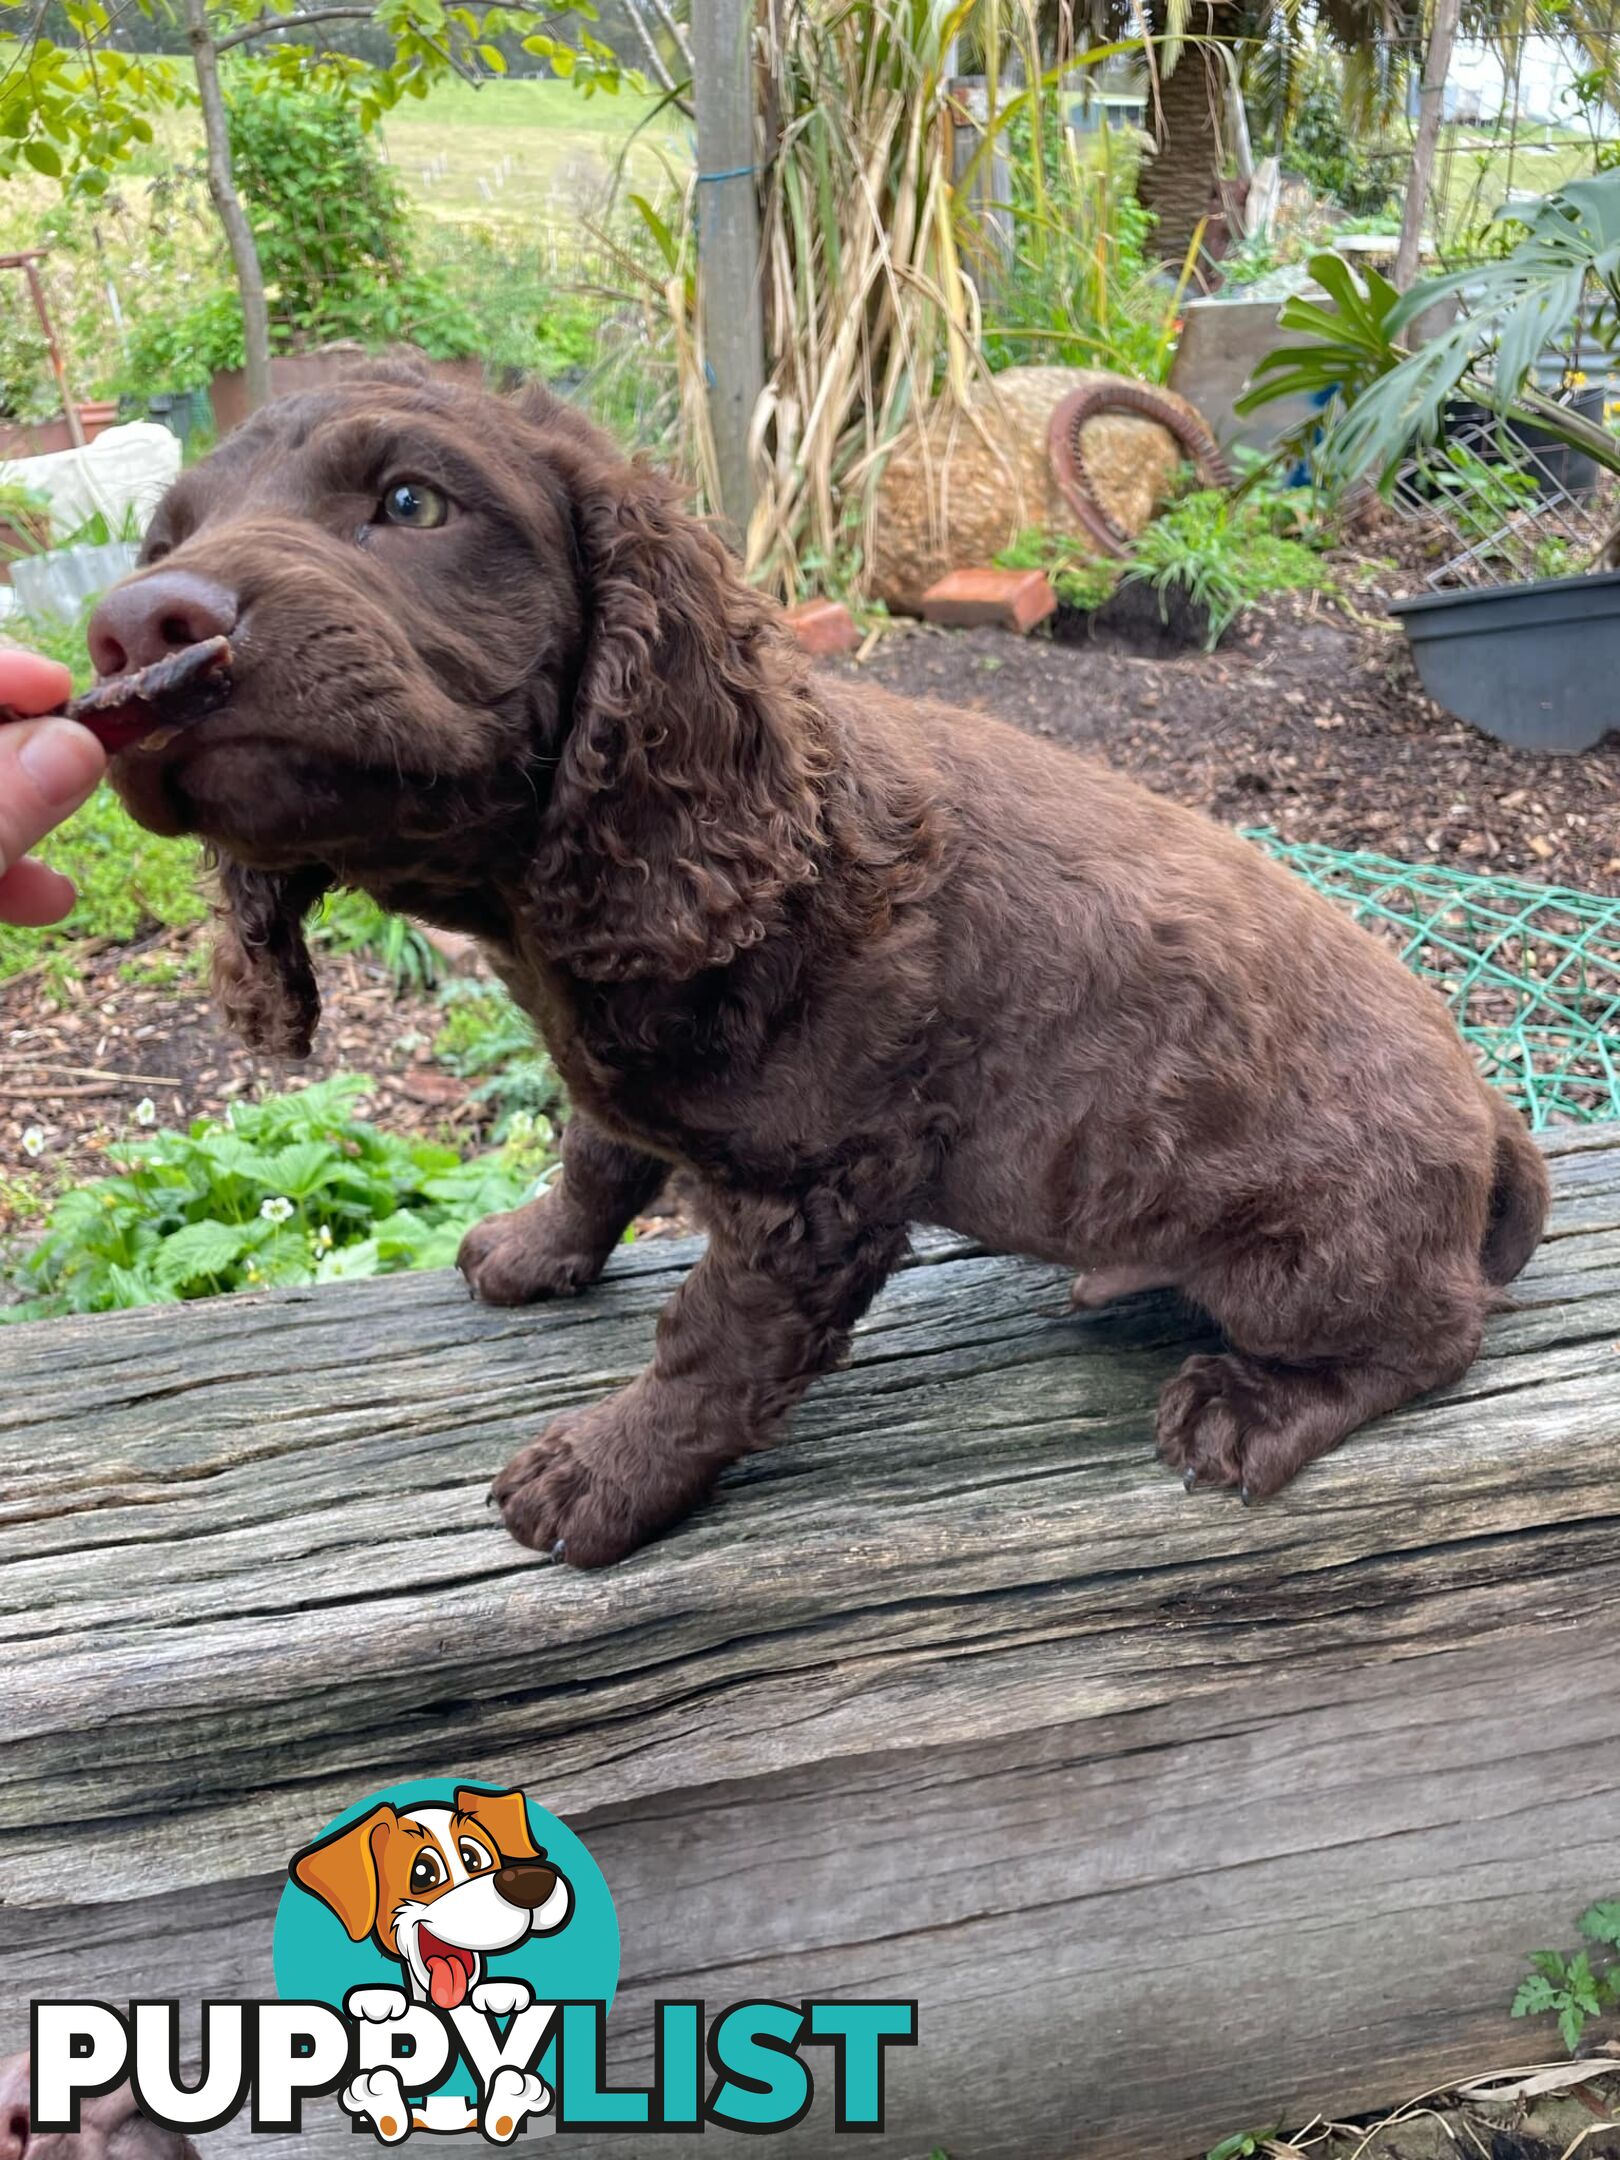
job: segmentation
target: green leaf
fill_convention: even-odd
[[[1558,1997],[1550,1983],[1544,1976],[1538,1974],[1527,1977],[1521,1984],[1512,2004],[1511,2015],[1515,2018],[1544,2014],[1557,2007]]]
[[[178,1290],[192,1283],[228,1272],[255,1238],[254,1228],[207,1219],[174,1232],[158,1249],[153,1271],[156,1280],[167,1288]]]
[[[1569,2052],[1575,2054],[1586,2023],[1586,2018],[1582,2011],[1573,2004],[1567,2004],[1560,2013],[1558,2023],[1560,2034]]]
[[[305,1198],[320,1188],[342,1161],[333,1148],[324,1140],[306,1140],[288,1145],[277,1152],[270,1175],[277,1191],[295,1200]]]
[[[60,178],[63,169],[61,157],[56,149],[49,144],[38,140],[24,143],[23,154],[28,163],[38,172],[49,177]]]
[[[1590,1939],[1607,1944],[1620,1945],[1620,1899],[1601,1901],[1592,1905],[1582,1917],[1579,1923],[1580,1931]]]
[[[673,272],[679,267],[680,249],[670,225],[654,208],[645,196],[639,193],[632,193],[629,199],[656,242],[668,269]]]

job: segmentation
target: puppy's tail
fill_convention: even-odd
[[[1544,1161],[1522,1120],[1506,1098],[1492,1089],[1491,1093],[1498,1126],[1489,1219],[1482,1250],[1482,1268],[1488,1282],[1504,1286],[1518,1275],[1540,1243],[1550,1206],[1550,1188]]]

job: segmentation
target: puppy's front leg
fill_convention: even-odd
[[[659,1318],[655,1359],[631,1385],[598,1404],[558,1419],[499,1474],[493,1493],[515,1538],[577,1566],[598,1567],[618,1560],[691,1510],[727,1464],[766,1445],[812,1378],[840,1360],[852,1328],[900,1256],[905,1244],[904,1218],[860,1224],[835,1194],[813,1193],[802,1206],[708,1196],[711,1242],[706,1254]]]
[[[464,1236],[455,1261],[477,1298],[499,1305],[514,1305],[576,1292],[597,1279],[628,1225],[664,1186],[669,1164],[610,1139],[585,1114],[575,1111],[565,1128],[560,1149],[562,1172],[547,1191],[524,1207],[485,1218]]]

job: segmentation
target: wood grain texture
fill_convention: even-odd
[[[784,1445],[734,1472],[704,1514],[614,1572],[584,1578],[514,1549],[482,1504],[488,1477],[538,1422],[629,1377],[689,1250],[631,1249],[589,1297],[521,1314],[471,1306],[454,1277],[420,1277],[11,1330],[0,1336],[0,2053],[22,2040],[31,1996],[268,1992],[269,1925],[288,1853],[348,1801],[397,1778],[457,1773],[522,1783],[584,1831],[616,1891],[627,1948],[615,2067],[645,2067],[648,2003],[659,1994],[916,1993],[924,2044],[892,2059],[888,2153],[1173,2160],[1239,2125],[1393,2097],[1455,2070],[1523,2058],[1527,2035],[1502,2016],[1526,1950],[1566,1939],[1582,1905],[1620,1885],[1620,1131],[1598,1129],[1554,1141],[1555,1230],[1464,1383],[1367,1431],[1262,1509],[1183,1492],[1151,1457],[1152,1399],[1197,1333],[1167,1299],[1070,1318],[1060,1275],[928,1237],[860,1331],[853,1366],[813,1390]],[[299,2150],[353,2154],[346,2124],[323,2123]],[[839,2150],[818,2113],[782,2149]],[[270,2150],[225,2130],[210,2153]]]

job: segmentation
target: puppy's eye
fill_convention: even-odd
[[[470,1874],[476,1874],[487,1870],[492,1865],[489,1854],[478,1844],[470,1840],[464,1839],[459,1844],[459,1855],[463,1864]]]
[[[443,1866],[438,1854],[425,1848],[418,1855],[413,1865],[409,1879],[410,1891],[420,1894],[435,1888],[445,1879]]]
[[[445,524],[449,514],[449,503],[440,492],[422,483],[408,481],[395,484],[386,491],[379,506],[380,521],[421,530],[433,529]]]

